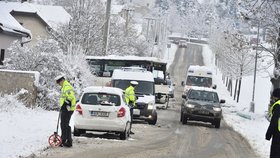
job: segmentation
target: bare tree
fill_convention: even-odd
[[[273,59],[274,67],[273,75],[271,77],[272,89],[280,87],[280,1],[272,0],[257,0],[259,1],[253,0],[246,0],[244,1],[240,1],[239,3],[240,7],[239,9],[242,15],[254,22],[260,25],[260,27],[264,29],[266,34],[266,41],[271,45],[267,46],[269,47],[261,45],[261,47],[270,53]]]

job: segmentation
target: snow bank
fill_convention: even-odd
[[[20,156],[26,156],[31,154],[35,151],[45,148],[48,144],[48,137],[54,132],[56,125],[56,120],[59,112],[49,112],[38,108],[33,110],[27,108],[20,102],[16,98],[16,96],[9,95],[5,95],[2,97],[0,97],[0,128],[1,126],[0,135],[0,157],[7,158],[12,158]]]

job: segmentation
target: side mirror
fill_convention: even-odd
[[[186,99],[186,95],[184,93],[182,96],[183,99]]]
[[[76,103],[80,102],[78,101],[80,100],[76,100]]]
[[[215,85],[214,84],[212,88],[215,89],[218,87]]]
[[[220,103],[225,103],[226,102],[223,98],[222,100],[221,98]]]

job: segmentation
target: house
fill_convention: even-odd
[[[13,41],[17,40],[21,41],[21,44],[27,43],[27,42],[31,41],[32,37],[31,32],[30,30],[26,29],[19,24],[15,19],[8,15],[0,9],[0,65],[3,65],[3,63],[5,56],[6,49],[8,48]]]
[[[35,44],[39,38],[46,38],[49,34],[48,32],[52,29],[56,30],[61,24],[67,24],[70,20],[71,16],[67,13],[63,7],[59,6],[42,5],[34,4],[26,2],[21,3],[19,2],[10,2],[0,1],[0,40],[1,58],[3,62],[5,56],[9,55],[5,55],[5,51],[10,45],[14,40],[20,40],[22,44],[29,42],[30,46],[31,45]]]

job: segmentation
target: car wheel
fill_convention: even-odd
[[[221,119],[217,119],[216,121],[215,119],[215,128],[220,128],[220,125]]]
[[[154,117],[153,115],[153,120],[148,120],[148,124],[153,125],[155,125],[157,121],[157,113],[155,113]]]
[[[125,131],[120,133],[120,140],[125,140],[129,137],[130,133],[130,123],[127,123],[127,125]]]
[[[183,125],[187,124],[187,118],[184,113],[182,116],[182,124],[185,124]]]
[[[86,131],[81,129],[78,129],[74,127],[74,130],[73,135],[76,136],[80,136],[82,134],[86,133]]]

